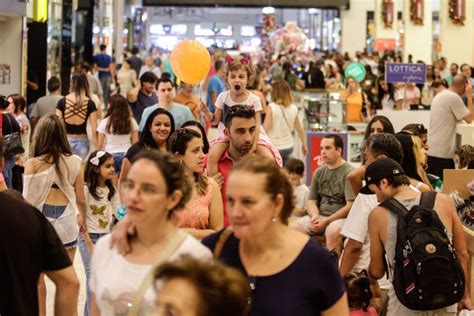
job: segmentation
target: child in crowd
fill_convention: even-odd
[[[86,204],[86,222],[87,232],[82,232],[82,236],[79,239],[79,247],[86,275],[87,285],[87,297],[85,309],[88,316],[90,307],[89,294],[90,262],[92,249],[91,245],[96,243],[99,238],[110,232],[110,226],[114,213],[120,206],[120,201],[118,191],[113,185],[112,180],[115,174],[113,154],[103,151],[93,151],[89,157],[86,164],[84,176],[85,184],[84,188]]]
[[[350,312],[350,316],[377,316],[377,312],[375,308],[370,303],[373,296],[372,294],[370,281],[365,270],[360,271],[362,272],[356,273],[350,273],[344,276],[344,281],[348,297]]]
[[[234,60],[228,56],[227,61],[227,71],[226,78],[229,89],[219,94],[215,103],[216,109],[215,113],[211,113],[206,106],[202,106],[202,110],[205,114],[207,120],[214,125],[224,121],[229,110],[236,105],[246,105],[254,109],[256,113],[256,124],[257,122],[256,138],[252,147],[251,152],[255,152],[261,156],[265,156],[273,160],[277,160],[278,166],[282,166],[281,157],[277,150],[270,142],[261,127],[261,118],[262,106],[259,98],[246,89],[247,84],[252,74],[252,69],[249,60],[245,57],[238,60]],[[223,125],[221,123],[219,127],[220,136],[214,141],[209,153],[208,168],[208,175],[212,176],[218,173],[218,163],[220,159],[229,146],[229,139],[223,132]]]
[[[295,158],[289,158],[284,168],[287,171],[290,182],[293,188],[293,192],[295,200],[295,207],[292,213],[291,217],[299,217],[303,216],[307,214],[306,208],[306,204],[308,199],[309,193],[309,189],[302,181],[304,175],[305,169],[304,163],[300,160]]]
[[[454,160],[456,169],[469,169],[469,165],[473,160],[474,162],[474,147],[468,144],[465,144],[455,151]]]

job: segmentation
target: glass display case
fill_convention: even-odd
[[[340,98],[339,92],[331,92],[329,93],[323,90],[306,90],[301,92],[294,92],[294,102],[304,114],[302,118],[305,130],[320,131],[330,131],[334,130],[341,131],[347,130],[346,117],[345,113],[346,105]]]

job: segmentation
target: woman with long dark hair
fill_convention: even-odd
[[[122,182],[126,177],[131,164],[135,156],[142,151],[157,150],[161,152],[168,152],[166,147],[168,139],[175,129],[174,119],[170,113],[164,109],[158,108],[149,115],[146,121],[145,126],[141,134],[140,139],[136,144],[129,148],[123,159],[119,182]]]
[[[79,232],[78,223],[82,231],[86,231],[84,223],[86,214],[84,187],[84,177],[81,167],[81,158],[73,154],[67,139],[64,125],[57,116],[50,114],[41,118],[36,126],[32,142],[32,158],[28,159],[25,164],[24,184],[23,195],[25,199],[43,213],[46,218],[51,222],[73,262]],[[40,315],[45,315],[46,290],[43,277],[41,277],[39,287]]]
[[[114,165],[116,174],[119,174],[122,166],[122,162],[126,152],[130,147],[138,141],[138,125],[133,116],[127,101],[123,96],[117,94],[110,97],[109,102],[109,106],[105,118],[101,120],[97,129],[98,133],[98,150],[104,150],[112,154],[114,158]]]
[[[74,154],[76,154],[84,160],[89,152],[90,146],[87,134],[87,123],[89,119],[92,129],[92,139],[93,143],[97,148],[97,139],[96,135],[97,123],[97,108],[91,98],[87,76],[81,73],[76,73],[72,75],[70,85],[70,93],[58,102],[56,113],[64,122],[67,134],[67,138]]]
[[[383,77],[381,77],[378,81],[378,96],[379,108],[385,110],[394,110],[395,104],[395,89],[392,83],[387,83]]]

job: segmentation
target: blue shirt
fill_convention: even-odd
[[[108,55],[104,53],[100,53],[100,54],[94,56],[94,62],[98,67],[103,68],[109,68],[109,67],[112,62],[112,58]],[[99,71],[98,74],[99,78],[106,77],[110,77],[111,75],[110,71]]]
[[[173,102],[170,108],[166,109],[172,116],[174,120],[175,127],[176,129],[181,127],[181,125],[188,121],[195,121],[194,117],[190,109],[186,106]],[[139,131],[142,131],[149,116],[154,110],[158,109],[158,104],[156,104],[146,108],[143,112],[140,122],[139,127]]]
[[[212,92],[216,93],[216,99],[219,94],[225,90],[225,83],[223,79],[219,76],[218,75],[214,75],[210,80],[208,85],[207,92],[207,104],[209,108],[210,111],[213,112],[215,111],[215,106],[213,102],[212,101],[211,94]]]

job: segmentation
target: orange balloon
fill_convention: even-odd
[[[208,75],[211,64],[211,59],[208,51],[202,44],[195,40],[183,40],[175,46],[171,54],[170,59],[171,67],[176,76],[182,81],[189,84],[196,84],[202,81]]]

